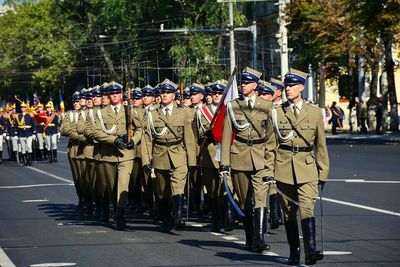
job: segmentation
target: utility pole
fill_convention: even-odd
[[[281,77],[282,77],[287,73],[289,72],[289,51],[292,50],[288,48],[288,39],[287,32],[286,23],[284,20],[284,15],[285,15],[284,11],[286,7],[287,4],[290,3],[290,0],[278,0],[280,1],[276,4],[279,5],[279,16],[278,20],[279,26],[279,33],[275,35],[278,39],[278,42],[280,46],[280,49],[279,49],[281,57]]]
[[[230,35],[230,73],[233,73],[233,71],[235,67],[235,57],[234,38],[234,33],[233,14],[233,2],[231,1],[229,1],[229,22],[228,26]]]

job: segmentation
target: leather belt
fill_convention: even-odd
[[[155,142],[155,144],[168,147],[180,144],[181,142],[182,144],[182,140],[169,141],[163,142],[157,140],[153,141]]]
[[[236,136],[235,139],[236,140],[239,142],[247,144],[248,146],[252,146],[254,144],[260,144],[265,142],[266,141],[265,138],[259,139],[246,139],[239,136]]]
[[[309,152],[313,151],[313,146],[307,147],[292,146],[286,145],[281,145],[280,144],[279,149],[291,151],[294,153],[303,152]]]

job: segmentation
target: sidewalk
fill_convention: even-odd
[[[396,143],[400,143],[400,132],[386,132],[381,134],[369,133],[363,134],[359,133],[355,133],[351,134],[347,131],[345,130],[341,130],[343,131],[338,131],[338,134],[334,135],[333,136],[330,132],[326,132],[326,137],[328,141],[342,141],[363,142],[380,143],[385,142]]]

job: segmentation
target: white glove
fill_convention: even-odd
[[[57,134],[57,143],[61,142],[60,141],[60,139],[61,135],[59,131]]]
[[[6,138],[6,140],[10,140],[10,136],[7,135]]]
[[[3,137],[6,137],[8,135],[5,133],[3,133]]]
[[[35,141],[36,141],[37,138],[35,134],[33,135],[32,136],[32,140]]]

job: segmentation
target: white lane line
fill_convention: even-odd
[[[223,234],[222,233],[214,232],[209,232],[213,235],[218,236],[222,236]]]
[[[392,211],[386,210],[381,209],[363,205],[358,204],[349,202],[342,201],[334,199],[323,197],[322,196],[322,200],[329,202],[353,207],[367,210],[374,211],[380,213],[396,216],[399,216],[400,218],[400,213]]]
[[[263,252],[262,254],[268,256],[278,256],[280,255],[276,253],[271,251],[265,251],[267,252]]]
[[[1,247],[0,248],[0,266],[3,267],[16,267],[16,266],[10,259]]]
[[[27,188],[39,187],[56,186],[71,186],[74,184],[68,183],[69,184],[63,183],[65,184],[39,184],[25,185],[7,186],[0,186],[0,189],[10,189]]]
[[[242,245],[245,245],[245,241],[234,241],[234,243]]]
[[[356,183],[369,183],[386,184],[400,184],[400,181],[392,180],[374,180],[356,179],[330,179],[327,181],[332,182],[339,182]]]
[[[32,203],[43,202],[47,202],[50,200],[46,199],[33,199],[31,200],[23,200],[20,202],[25,203]]]
[[[205,226],[205,224],[197,223],[188,223],[189,226],[196,227],[200,227],[200,228]]]
[[[239,239],[233,236],[223,236],[222,238],[226,240],[233,241],[235,241]]]
[[[41,170],[33,167],[25,167],[28,168],[32,170],[40,173],[54,178],[65,182],[73,184],[72,183],[72,181],[68,179],[52,174]]]
[[[329,256],[344,255],[350,255],[353,253],[349,251],[323,251],[324,256]]]
[[[64,154],[68,154],[68,152],[60,150],[59,150],[56,152]]]
[[[59,262],[61,263],[45,263],[35,264],[31,264],[30,267],[57,267],[72,266],[76,266],[76,263],[69,263],[63,262],[65,263]]]

